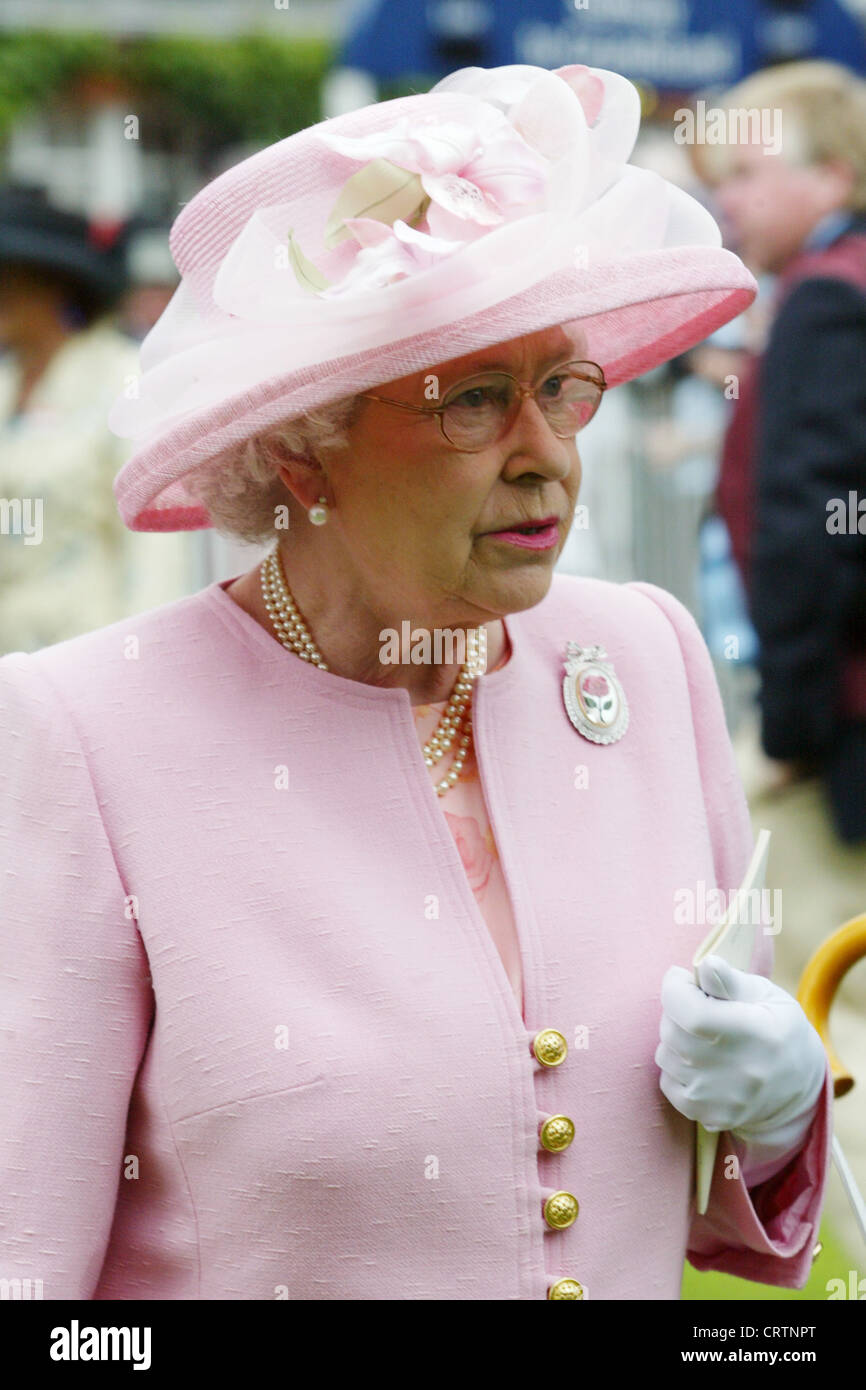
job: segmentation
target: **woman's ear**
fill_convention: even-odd
[[[279,476],[290,493],[306,512],[324,496],[330,502],[327,480],[320,464],[316,459],[290,454],[283,450],[273,456]]]

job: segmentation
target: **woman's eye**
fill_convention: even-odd
[[[453,400],[450,404],[459,406],[474,407],[482,406],[494,400],[494,389],[489,387],[476,387],[463,392]]]
[[[544,384],[545,391],[549,387],[554,388],[547,393],[554,396],[560,392],[562,382],[564,378],[561,376],[554,376],[547,379]]]

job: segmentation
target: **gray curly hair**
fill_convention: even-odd
[[[274,538],[277,509],[295,505],[277,470],[288,454],[320,460],[323,453],[348,447],[347,431],[360,410],[360,395],[340,399],[301,416],[283,422],[226,450],[190,472],[184,481],[186,490],[206,507],[217,532],[251,543],[266,543]]]

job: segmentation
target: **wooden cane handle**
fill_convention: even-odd
[[[847,1093],[855,1084],[854,1078],[833,1049],[829,1031],[829,1015],[835,995],[844,976],[851,967],[866,955],[866,912],[846,922],[823,942],[808,961],[801,978],[797,998],[810,1021],[820,1035],[829,1059],[834,1082],[834,1094],[837,1098]]]

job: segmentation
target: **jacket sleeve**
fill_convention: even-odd
[[[740,1174],[744,1148],[728,1131],[720,1135],[707,1212],[698,1216],[693,1192],[686,1258],[698,1270],[714,1269],[760,1283],[801,1289],[809,1277],[829,1170],[832,1129],[833,1082],[828,1060],[823,1089],[811,1125],[798,1151],[779,1171],[750,1189]],[[711,658],[694,619],[680,602],[654,585],[639,583],[631,585],[653,599],[668,617],[677,632],[689,685],[694,730],[709,833],[713,847],[716,883],[726,894],[740,883],[751,855],[753,837],[747,804],[735,762]],[[773,959],[772,935],[759,932],[749,969],[770,979]],[[728,1162],[733,1154],[738,1164]]]
[[[848,514],[849,492],[862,487],[866,442],[866,297],[852,285],[829,277],[810,277],[795,287],[783,304],[770,335],[760,371],[755,476],[754,543],[750,606],[760,645],[762,740],[767,755],[782,759],[821,757],[830,746],[837,721],[843,657],[857,610],[866,595],[866,535],[838,530],[828,506],[836,499]]]
[[[15,652],[0,660],[0,1272],[4,1277],[41,1282],[34,1297],[88,1299],[95,1293],[110,1234],[123,1159],[128,1105],[154,1011],[147,957],[114,860],[81,745],[69,715],[34,657]]]

